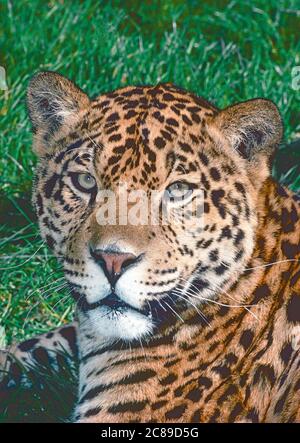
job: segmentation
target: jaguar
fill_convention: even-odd
[[[262,98],[252,99],[220,109],[206,100],[169,83],[150,86],[125,87],[92,99],[71,81],[58,73],[41,71],[32,78],[27,93],[28,109],[33,128],[33,148],[38,157],[33,199],[42,236],[60,262],[76,303],[76,319],[73,323],[13,346],[10,353],[26,365],[38,363],[48,355],[53,361],[63,347],[79,364],[78,398],[71,420],[77,422],[300,422],[300,212],[299,197],[272,178],[272,161],[282,138],[283,126],[279,111],[272,101]],[[159,209],[166,206],[172,216],[163,221],[159,211],[158,222],[124,223],[119,213],[106,223],[99,221],[99,210],[111,214],[119,202],[124,203],[123,185],[132,197],[127,201],[128,211],[137,209],[132,193],[142,191],[147,199],[156,191]],[[8,378],[14,364],[3,350],[2,361],[6,361]],[[115,197],[114,201],[101,198],[102,191],[110,191]]]

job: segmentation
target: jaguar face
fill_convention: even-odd
[[[269,174],[269,159],[280,136],[280,119],[276,108],[270,101],[259,99],[242,103],[221,111],[204,100],[169,84],[152,87],[127,87],[91,100],[71,82],[58,74],[42,72],[32,79],[28,92],[28,106],[34,129],[34,147],[39,156],[34,197],[42,235],[62,263],[66,278],[70,284],[79,309],[100,336],[127,341],[144,338],[173,321],[184,321],[193,312],[201,311],[202,303],[213,299],[235,281],[243,270],[253,251],[257,221],[256,204],[260,185]]]

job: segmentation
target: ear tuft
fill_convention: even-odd
[[[30,82],[27,93],[27,101],[30,118],[35,132],[40,131],[47,133],[52,133],[60,127],[64,123],[70,122],[75,120],[79,111],[87,107],[89,103],[87,95],[71,81],[59,74],[50,72],[42,72],[35,75]]]
[[[264,99],[255,99],[233,105],[221,111],[215,118],[215,124],[235,151],[239,153],[244,158],[250,160],[260,155],[263,155],[271,159],[282,137],[283,128],[280,114],[276,106],[272,101]]]

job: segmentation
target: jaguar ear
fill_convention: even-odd
[[[276,106],[272,101],[264,99],[254,99],[233,105],[220,111],[215,118],[215,124],[228,141],[232,148],[244,158],[250,160],[265,157],[270,164],[274,153],[282,137],[283,128],[280,114]]]
[[[58,73],[52,72],[40,72],[31,79],[27,92],[27,102],[29,114],[33,126],[33,130],[40,140],[40,145],[51,140],[54,134],[65,125],[69,127],[78,120],[80,111],[86,109],[89,104],[89,99],[87,95],[71,81]]]

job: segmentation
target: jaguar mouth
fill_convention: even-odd
[[[130,310],[137,312],[145,316],[151,317],[150,307],[146,307],[142,309],[140,309],[136,308],[122,300],[113,292],[106,296],[105,298],[98,302],[99,306],[102,307],[104,306],[111,309],[112,311],[121,313],[125,311]]]
[[[77,303],[79,309],[84,312],[92,311],[103,308],[107,310],[107,314],[125,315],[130,312],[135,312],[149,319],[157,326],[161,325],[163,323],[170,323],[174,318],[177,319],[176,313],[183,303],[177,296],[172,293],[173,291],[159,293],[164,297],[155,298],[147,302],[143,308],[137,308],[126,302],[117,295],[115,291],[111,291],[105,298],[93,303],[87,301],[86,297],[82,296],[82,293],[77,290],[76,284],[72,284],[72,294],[74,299]]]
[[[98,301],[93,303],[89,303],[86,299],[86,297],[82,296],[82,293],[78,291],[75,284],[71,284],[71,292],[73,297],[76,302],[79,309],[85,312],[94,310],[98,308],[103,307],[109,308],[111,312],[119,313],[123,313],[130,310],[151,318],[152,316],[150,304],[147,304],[144,308],[139,309],[127,303],[123,300],[113,291],[104,298]]]

